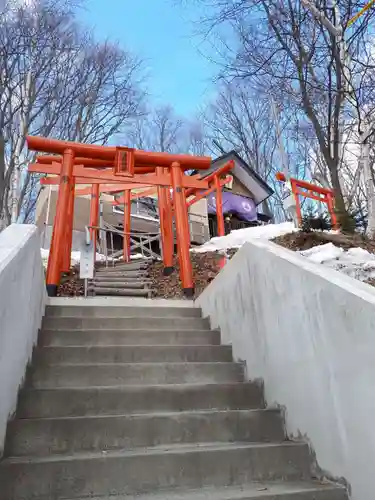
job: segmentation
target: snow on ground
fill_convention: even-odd
[[[312,262],[325,265],[341,272],[351,277],[362,281],[366,281],[372,278],[375,278],[375,255],[359,247],[353,247],[346,251],[344,249],[334,246],[331,242],[323,245],[317,246],[307,250],[298,252]]]
[[[375,255],[361,248],[356,247],[345,250],[330,243],[316,246],[308,250],[298,252],[309,260],[317,264],[322,264],[361,281],[365,281],[371,278],[375,278]],[[257,239],[263,239],[268,240],[297,230],[292,223],[286,222],[287,223],[265,225],[232,231],[228,236],[213,238],[205,244],[192,251],[200,253],[222,251],[232,248],[240,248],[244,243]]]
[[[80,263],[81,252],[79,251],[72,251],[71,254],[71,265],[75,265]],[[46,267],[47,265],[48,260],[49,256],[49,249],[45,249],[41,248],[41,255],[44,266]],[[96,253],[96,262],[106,262],[106,257],[102,254]],[[140,259],[145,259],[145,257],[141,254],[134,254],[132,255],[131,256],[131,260]],[[108,262],[111,262],[113,258],[109,257],[107,258]],[[114,259],[116,261],[122,260],[122,257]]]
[[[230,234],[222,237],[215,237],[203,245],[194,249],[193,251],[199,253],[212,252],[234,248],[240,248],[245,243],[257,239],[264,239],[269,240],[297,230],[292,222],[286,222],[279,224],[271,224],[241,229],[232,231]]]

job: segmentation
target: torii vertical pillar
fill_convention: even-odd
[[[70,272],[71,258],[72,245],[73,233],[74,211],[75,195],[75,182],[73,177],[72,179],[69,192],[69,202],[67,212],[67,219],[65,239],[65,247],[63,256],[62,267],[62,272]]]
[[[225,236],[225,228],[223,210],[223,205],[222,188],[221,186],[219,177],[216,175],[214,179],[216,194],[216,202],[217,224],[217,236],[222,237],[220,236]]]
[[[126,189],[124,192],[124,218],[123,225],[124,229],[123,252],[123,258],[125,262],[130,262],[130,244],[131,222],[131,189]]]
[[[175,214],[175,218],[177,242],[180,270],[180,276],[184,293],[188,297],[193,297],[194,293],[192,266],[190,255],[190,235],[187,209],[186,204],[186,198],[183,186],[183,174],[179,163],[173,162],[171,168],[171,177],[173,189],[173,197]]]
[[[91,191],[90,214],[90,220],[89,224],[91,228],[90,230],[91,238],[93,242],[94,250],[94,256],[96,256],[97,236],[97,229],[93,229],[92,226],[96,228],[98,227],[99,217],[99,204],[100,188],[100,184],[92,184]]]
[[[170,197],[169,188],[162,186],[158,186],[157,190],[158,194],[158,203],[160,227],[161,241],[164,270],[164,275],[168,276],[174,272],[173,263],[174,243],[173,226],[172,209],[170,201]],[[156,174],[164,174],[166,170],[161,167],[156,167]]]
[[[49,296],[56,296],[60,279],[62,260],[64,249],[64,240],[68,214],[67,208],[69,204],[69,193],[73,177],[74,157],[74,152],[71,148],[64,150],[61,166],[60,180],[56,210],[50,249],[46,277],[46,282],[47,292]]]

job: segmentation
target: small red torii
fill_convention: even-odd
[[[285,174],[282,172],[276,172],[276,178],[277,180],[284,183],[288,180],[290,181],[292,192],[296,202],[296,214],[298,221],[300,227],[302,221],[301,204],[300,206],[299,196],[315,200],[326,204],[331,217],[332,225],[333,228],[337,229],[339,228],[336,215],[334,211],[334,193],[332,189],[319,186],[306,181],[291,177],[287,179]]]

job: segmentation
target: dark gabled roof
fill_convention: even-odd
[[[269,193],[269,197],[270,196],[274,195],[274,191],[259,175],[235,150],[233,150],[224,154],[212,161],[212,166],[217,162],[228,159],[228,161],[235,158],[241,165],[249,174],[251,176]]]

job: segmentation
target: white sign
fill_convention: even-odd
[[[88,245],[85,241],[81,246],[80,267],[80,279],[92,279],[94,276],[94,253],[93,242],[91,241]]]

